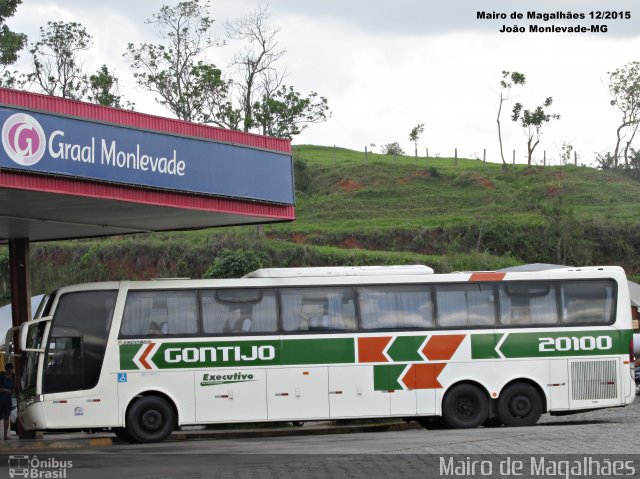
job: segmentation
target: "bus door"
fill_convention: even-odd
[[[107,426],[117,422],[117,394],[115,394],[115,378],[111,381],[112,375],[103,373],[103,362],[107,352],[107,342],[117,291],[108,290],[85,291],[63,294],[59,299],[53,319],[44,359],[40,364],[41,371],[43,400],[42,406],[47,428],[74,428]]]
[[[53,327],[43,366],[43,389],[46,393],[43,408],[48,428],[64,427],[72,428],[94,423],[101,413],[102,405],[98,402],[90,401],[83,395],[69,393],[73,391],[79,391],[86,389],[84,384],[85,374],[85,349],[83,345],[83,337],[79,331],[68,328],[59,328]]]

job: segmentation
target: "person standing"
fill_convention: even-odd
[[[14,369],[12,364],[9,363],[5,365],[5,370],[0,373],[0,416],[3,421],[3,439],[7,441],[10,422],[10,416],[13,406],[12,401],[12,397],[15,385],[14,380]]]

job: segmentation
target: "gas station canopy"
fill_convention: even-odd
[[[202,228],[229,225],[290,221],[294,219],[294,191],[290,141],[212,127],[53,97],[0,88],[0,118],[2,146],[0,150],[0,244],[19,237],[34,241],[100,236],[140,232]]]

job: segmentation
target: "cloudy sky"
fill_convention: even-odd
[[[395,0],[271,0],[272,22],[280,26],[279,42],[288,52],[281,62],[288,72],[287,83],[304,92],[315,91],[328,98],[333,117],[325,123],[311,126],[293,142],[340,146],[361,150],[372,142],[379,146],[397,140],[409,153],[414,150],[408,139],[410,129],[419,123],[427,125],[419,146],[422,153],[427,146],[431,155],[452,156],[456,146],[461,156],[479,156],[486,147],[489,161],[499,161],[496,121],[500,72],[505,69],[525,73],[528,84],[511,96],[531,109],[553,95],[553,111],[563,118],[547,127],[536,158],[540,162],[545,148],[550,162],[558,162],[560,146],[565,141],[576,147],[581,163],[593,163],[594,153],[613,147],[620,114],[609,105],[608,72],[640,58],[640,7],[636,0]],[[124,95],[135,101],[138,111],[169,116],[168,112],[154,103],[152,95],[139,91],[122,56],[128,42],[157,42],[157,35],[145,21],[164,4],[176,4],[170,0],[112,0],[108,2],[88,2],[84,0],[26,0],[8,24],[36,41],[39,27],[49,20],[79,21],[94,37],[94,45],[85,59],[87,69],[94,70],[105,62],[122,78]],[[607,24],[608,33],[500,33],[503,24],[529,27],[527,21],[477,19],[477,10],[504,13],[535,11],[542,13],[566,12],[585,13],[586,20],[537,22],[543,26]],[[258,0],[220,0],[212,2],[211,15],[216,20],[215,33],[223,39],[225,21],[245,14],[258,7]],[[516,150],[517,162],[525,161],[526,139],[521,129],[509,120],[510,103],[503,115],[503,134],[506,151]],[[231,42],[227,46],[210,50],[208,59],[224,69],[239,45]],[[590,21],[589,12],[605,9],[616,12],[629,11],[632,17],[627,20]],[[19,64],[26,68],[30,62],[25,54]]]

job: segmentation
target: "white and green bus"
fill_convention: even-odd
[[[135,442],[158,442],[180,426],[220,423],[398,417],[426,422],[437,417],[453,428],[468,428],[492,424],[526,426],[535,424],[543,413],[562,414],[630,404],[635,398],[630,300],[625,272],[619,267],[564,268],[539,272],[435,274],[426,266],[267,269],[256,271],[241,279],[128,281],[85,284],[61,288],[49,296],[38,318],[22,326],[20,333],[23,359],[20,419],[27,430],[111,429],[122,438]]]

